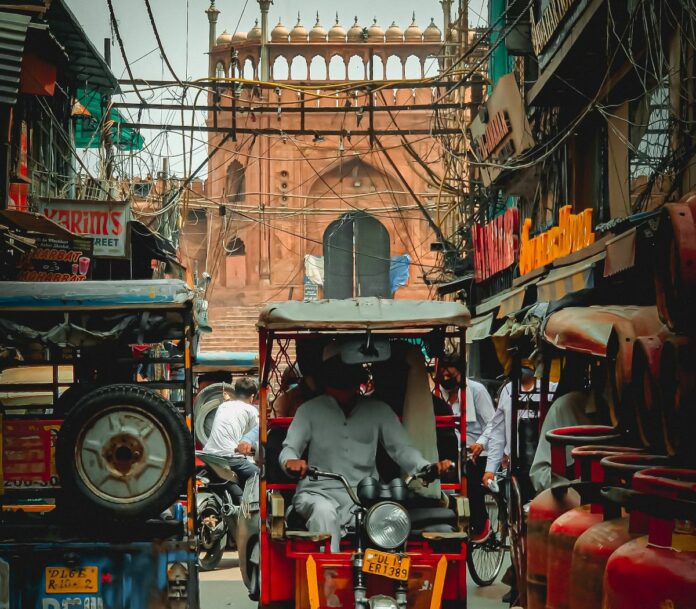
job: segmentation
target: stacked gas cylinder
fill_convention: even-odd
[[[615,428],[598,426],[583,426],[555,430],[546,435],[552,445],[552,467],[556,473],[566,474],[566,446],[571,446],[576,480],[556,485],[537,496],[530,504],[527,523],[527,609],[696,609],[696,469],[674,467],[674,460],[667,456],[649,454],[641,449],[622,446],[626,436],[616,433]]]
[[[555,430],[547,435],[552,445],[552,467],[556,473],[566,473],[565,446],[572,446],[576,481],[557,485],[539,495],[531,502],[528,515],[527,609],[696,609],[696,402],[696,192],[675,203],[665,205],[656,234],[655,278],[658,314],[665,325],[658,334],[647,336],[617,336],[608,358],[611,370],[612,392],[611,412],[616,427],[584,427]],[[626,443],[640,448],[626,448]]]

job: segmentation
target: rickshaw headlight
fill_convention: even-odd
[[[365,526],[367,534],[371,541],[379,547],[386,549],[394,549],[400,546],[407,540],[411,527],[409,515],[403,507],[393,502],[381,502],[370,509],[366,517]]]

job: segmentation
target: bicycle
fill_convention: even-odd
[[[506,552],[509,548],[508,539],[509,533],[507,511],[507,504],[503,494],[499,488],[499,484],[507,479],[501,474],[497,474],[491,485],[487,488],[485,496],[486,506],[491,529],[489,535],[481,542],[469,541],[466,560],[469,572],[474,582],[479,586],[483,587],[491,585],[500,573]]]

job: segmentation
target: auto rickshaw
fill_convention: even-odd
[[[459,438],[466,438],[466,418],[435,413],[429,372],[448,343],[464,356],[465,330],[470,318],[467,308],[459,303],[357,298],[306,302],[294,301],[269,305],[259,315],[260,406],[260,459],[263,465],[260,486],[261,537],[260,552],[260,607],[289,607],[318,609],[330,607],[417,609],[463,606],[466,599],[468,502],[461,460],[463,449]],[[329,478],[345,487],[354,504],[354,524],[342,539],[339,552],[331,552],[329,534],[309,530],[291,507],[297,484],[279,465],[279,454],[293,417],[294,409],[277,407],[284,395],[279,380],[288,368],[298,368],[305,395],[321,393],[321,367],[317,365],[317,355],[329,341],[348,346],[340,351],[344,363],[360,363],[368,374],[361,391],[387,402],[400,418],[413,443],[428,462],[450,459],[457,467],[437,481],[431,467],[407,477],[378,448],[375,460],[380,479],[376,494],[363,493],[334,472],[319,471],[310,464],[309,479]]]

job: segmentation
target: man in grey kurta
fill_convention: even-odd
[[[324,394],[310,400],[299,408],[288,431],[279,459],[281,466],[289,473],[302,477],[293,501],[296,510],[307,522],[307,527],[310,531],[331,533],[331,551],[339,551],[342,529],[352,521],[351,511],[354,506],[343,486],[332,480],[311,480],[304,478],[308,466],[343,475],[353,488],[366,477],[378,477],[375,459],[379,441],[393,460],[406,472],[413,472],[429,464],[413,446],[394,411],[384,401],[358,396],[361,368],[340,363],[340,358],[335,357],[325,365],[323,378],[326,388]],[[451,464],[448,460],[438,463],[439,471],[445,471]],[[307,448],[308,452],[307,463],[301,458]]]

